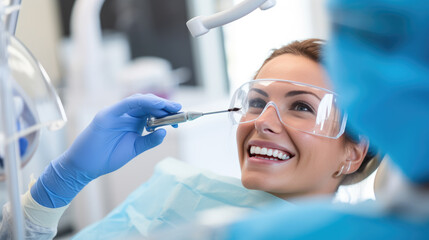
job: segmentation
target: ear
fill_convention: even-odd
[[[348,142],[346,147],[347,151],[346,160],[342,163],[346,166],[346,170],[343,174],[349,174],[353,173],[358,170],[362,163],[368,151],[369,145],[369,141],[365,139],[361,139],[359,143]]]

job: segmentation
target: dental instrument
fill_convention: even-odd
[[[168,125],[173,125],[189,121],[191,121],[206,115],[236,111],[240,111],[240,108],[231,108],[229,109],[220,111],[210,112],[202,113],[204,112],[195,112],[193,111],[183,112],[171,115],[165,117],[157,118],[152,116],[148,118],[147,123],[146,130],[150,132],[154,131],[156,129],[155,128]]]
[[[189,20],[186,24],[190,32],[193,37],[198,37],[207,33],[210,29],[218,27],[234,21],[245,16],[253,11],[257,8],[259,8],[262,10],[266,10],[275,6],[277,0],[246,0],[229,9],[209,16],[198,16],[193,18]]]

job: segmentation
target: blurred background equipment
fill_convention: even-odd
[[[24,182],[21,177],[21,167],[25,166],[33,156],[39,143],[39,137],[42,129],[57,130],[63,127],[67,121],[62,104],[53,87],[48,76],[40,63],[35,59],[30,51],[14,36],[20,8],[20,1],[2,1],[0,5],[0,92],[0,108],[1,112],[0,127],[0,180],[6,180],[0,184],[0,191],[4,192],[0,201],[2,205],[9,200],[8,206],[13,217],[10,221],[11,225],[9,231],[12,236],[4,236],[16,239],[24,239],[24,222],[21,204],[21,195],[24,188]]]

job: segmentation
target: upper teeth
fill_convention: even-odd
[[[279,159],[284,160],[289,159],[290,157],[288,154],[280,150],[276,149],[272,149],[263,147],[263,148],[256,146],[251,146],[250,151],[251,154],[265,155],[271,157],[269,156],[275,157]]]

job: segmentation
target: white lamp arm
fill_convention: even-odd
[[[258,8],[262,10],[268,9],[272,7],[276,4],[276,0],[245,0],[240,3],[227,10],[214,14],[210,16],[198,16],[191,19],[186,23],[189,30],[193,37],[197,37],[207,33],[210,29],[221,26],[236,20],[245,16],[253,11]]]

